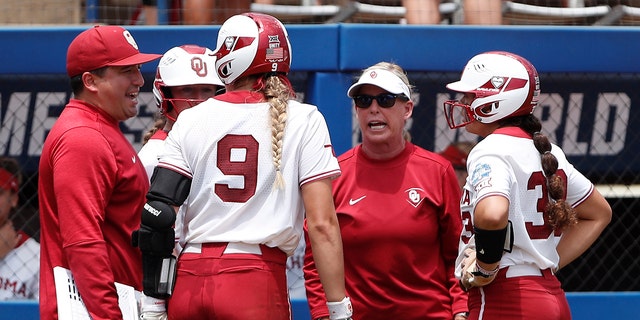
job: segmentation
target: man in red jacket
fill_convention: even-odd
[[[120,130],[119,123],[137,115],[138,93],[144,82],[140,69],[141,64],[157,59],[162,55],[140,53],[134,39],[128,31],[118,26],[97,26],[80,33],[67,48],[67,72],[70,77],[74,98],[69,101],[45,141],[39,165],[39,197],[41,230],[40,293],[40,307],[41,319],[59,319],[53,268],[62,267],[70,270],[80,295],[92,319],[122,319],[114,281],[141,290],[141,253],[131,245],[131,233],[139,227],[141,213],[149,183],[143,166],[136,152]]]

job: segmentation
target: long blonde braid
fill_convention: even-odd
[[[293,90],[288,80],[282,74],[267,74],[264,79],[264,87],[263,92],[270,106],[272,141],[272,157],[276,172],[276,178],[274,184],[274,188],[280,189],[284,188],[284,181],[281,170],[283,142],[287,118],[287,111],[288,101],[293,97]]]

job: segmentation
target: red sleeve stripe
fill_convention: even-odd
[[[478,198],[475,202],[476,204],[481,201],[481,200],[490,196],[501,196],[505,198],[511,202],[508,195],[505,193],[495,191],[497,192],[491,192],[484,195]]]
[[[573,208],[577,207],[579,205],[583,202],[592,194],[594,190],[594,186],[592,184],[588,192],[581,198],[577,201],[575,203],[571,204]]]
[[[191,179],[192,178],[192,174],[185,170],[181,168],[167,163],[161,162],[156,166],[161,167],[174,171],[178,172],[178,173],[187,177]]]
[[[338,169],[323,173],[313,176],[310,177],[301,181],[299,185],[302,186],[307,183],[328,178],[335,178],[341,175],[341,171]]]

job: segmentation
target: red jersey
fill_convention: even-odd
[[[61,266],[71,270],[83,301],[93,319],[121,319],[114,281],[129,285],[140,291],[142,280],[141,256],[139,250],[131,246],[131,232],[139,228],[142,210],[149,184],[144,168],[135,151],[119,128],[119,123],[103,111],[82,101],[72,99],[66,107],[46,138],[39,165],[39,194],[41,237],[40,283],[40,319],[58,319],[53,267]]]
[[[407,142],[404,151],[392,160],[378,161],[367,158],[359,145],[339,157],[342,174],[333,184],[333,194],[342,236],[344,256],[346,291],[351,298],[354,310],[354,319],[452,319],[455,313],[467,311],[466,296],[454,276],[454,266],[457,253],[458,239],[462,228],[459,203],[460,191],[454,171],[450,163],[439,155],[420,148]],[[312,250],[308,240],[304,268],[308,301],[313,319],[328,315],[324,294],[312,257]]]

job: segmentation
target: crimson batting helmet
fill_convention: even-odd
[[[225,86],[219,79],[215,70],[215,58],[212,51],[208,48],[195,45],[183,45],[181,46],[172,48],[165,53],[160,59],[153,85],[153,92],[157,105],[165,116],[175,122],[178,114],[188,106],[193,106],[204,101],[196,99],[182,99],[172,98],[169,87],[193,85],[214,85],[220,88]],[[189,103],[174,103],[179,101],[186,101]]]
[[[464,104],[457,100],[449,100],[444,103],[444,110],[450,129],[462,127],[474,121],[478,121],[482,123],[492,123],[505,118],[531,114],[538,103],[540,88],[538,73],[533,65],[523,57],[512,53],[501,51],[494,51],[475,55],[467,64],[464,69],[460,80],[446,85],[449,89],[463,93],[472,93],[476,96],[470,104]]]
[[[221,80],[226,84],[232,83],[238,78],[254,74],[271,73],[288,73],[291,65],[291,48],[287,32],[283,24],[277,19],[269,15],[258,13],[245,13],[233,16],[225,21],[219,31],[216,50],[216,70]]]

